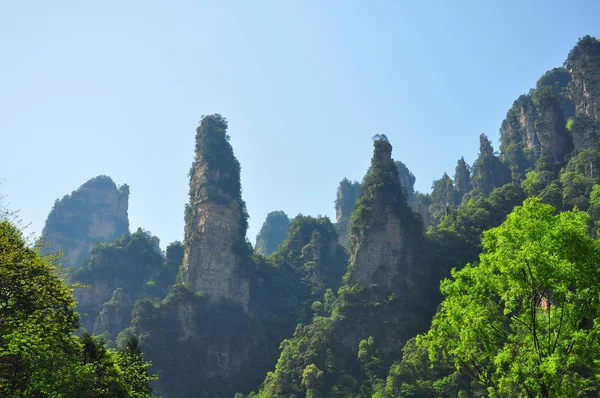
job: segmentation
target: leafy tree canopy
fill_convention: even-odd
[[[442,290],[445,298],[429,333],[420,340],[430,344],[430,360],[435,361],[439,352],[454,363],[457,370],[467,370],[487,389],[490,396],[577,396],[584,392],[589,395],[599,393],[596,378],[600,370],[593,354],[600,348],[597,337],[600,330],[596,320],[599,309],[597,300],[600,283],[600,243],[588,236],[588,216],[579,210],[555,214],[553,207],[532,198],[513,211],[502,225],[485,232],[483,240],[484,251],[479,262],[452,273],[453,279],[442,282]]]

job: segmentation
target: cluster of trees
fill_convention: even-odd
[[[79,319],[71,289],[64,281],[60,266],[60,258],[55,255],[42,256],[38,249],[28,244],[21,231],[12,223],[5,219],[0,222],[0,395],[4,397],[138,397],[153,397],[149,382],[155,378],[146,372],[150,364],[144,361],[136,337],[131,337],[118,352],[107,348],[102,340],[85,333],[79,338],[73,334],[79,327]]]

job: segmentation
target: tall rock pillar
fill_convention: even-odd
[[[185,249],[183,262],[186,282],[190,283],[198,291],[206,292],[212,301],[224,298],[232,300],[247,308],[249,297],[249,280],[244,271],[244,265],[249,261],[250,249],[246,241],[247,219],[245,204],[241,198],[240,165],[234,155],[227,133],[227,120],[218,114],[204,117],[196,131],[195,159],[190,172],[190,201],[185,210]]]
[[[362,191],[354,210],[350,228],[351,254],[349,273],[349,280],[353,283],[361,285],[377,284],[381,287],[391,287],[397,284],[396,277],[400,276],[403,282],[410,284],[413,264],[412,241],[421,234],[421,227],[408,206],[405,191],[400,182],[399,171],[391,156],[392,147],[385,136],[377,136],[374,145],[374,152],[370,168],[362,183]]]

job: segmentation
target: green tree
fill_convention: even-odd
[[[468,265],[460,271],[453,270],[453,279],[442,282],[442,292],[446,296],[428,334],[419,341],[430,345],[430,359],[435,362],[440,352],[455,363],[457,370],[468,371],[487,388],[490,396],[514,396],[519,395],[543,397],[597,395],[599,391],[596,379],[599,372],[595,354],[600,349],[598,315],[598,290],[600,286],[600,243],[588,235],[588,216],[578,210],[555,215],[553,206],[540,203],[539,199],[531,198],[515,209],[501,226],[487,231],[483,239],[483,252],[478,265]]]
[[[158,379],[157,376],[148,374],[147,370],[152,364],[144,361],[142,355],[138,340],[136,336],[132,336],[127,342],[126,347],[120,351],[116,357],[116,362],[123,371],[123,378],[125,382],[131,389],[130,396],[133,398],[152,398],[153,396],[150,381]]]
[[[79,326],[79,316],[75,311],[75,302],[70,288],[64,283],[58,256],[50,255],[44,257],[34,248],[27,245],[21,231],[8,221],[0,221],[0,396],[10,398],[15,397],[72,397],[85,398],[148,397],[152,395],[134,395],[141,390],[141,384],[151,379],[145,373],[146,364],[141,359],[136,363],[126,361],[118,362],[119,354],[106,348],[103,341],[85,333],[80,339],[72,334]]]
[[[27,245],[21,231],[8,221],[4,220],[0,222],[0,396],[7,397],[47,396],[64,388],[67,376],[72,371],[70,353],[78,348],[71,333],[79,327],[79,316],[74,310],[75,304],[70,291],[62,282],[57,257],[49,256],[44,258],[35,250]]]

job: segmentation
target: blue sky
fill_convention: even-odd
[[[156,234],[164,245],[183,236],[183,211],[188,189],[188,171],[193,159],[195,129],[202,114],[222,113],[228,120],[235,153],[242,166],[242,185],[250,216],[249,237],[252,243],[269,210],[283,210],[290,215],[334,215],[333,203],[338,182],[344,177],[361,180],[370,162],[373,134],[385,133],[394,146],[393,158],[403,161],[417,176],[417,190],[429,191],[432,181],[447,171],[451,176],[460,155],[471,164],[478,152],[478,135],[485,132],[497,143],[500,124],[513,101],[532,86],[545,71],[561,64],[579,37],[589,34],[600,38],[600,3],[593,1],[238,1],[0,1],[0,127],[1,139],[0,176],[6,181],[0,188],[35,233],[39,233],[55,199],[64,196],[92,177],[103,173],[131,186],[129,215],[132,229],[140,226]]]

